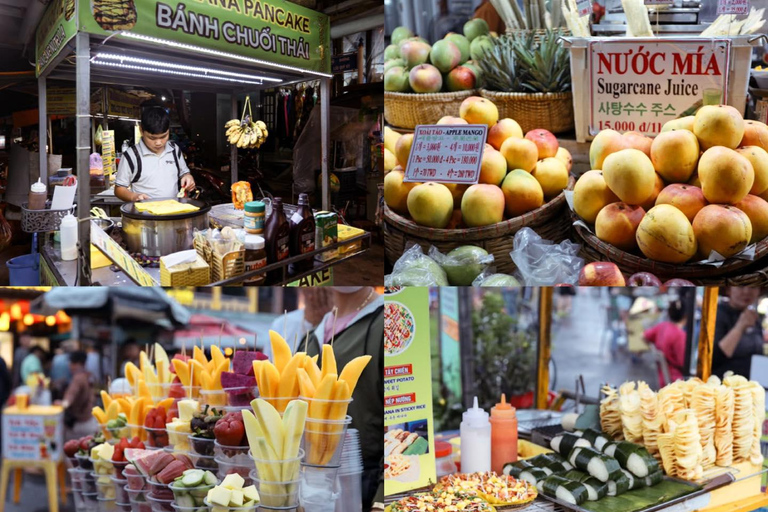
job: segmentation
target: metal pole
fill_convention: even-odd
[[[705,287],[702,308],[702,315],[698,346],[697,376],[705,381],[710,377],[712,369],[712,359],[714,340],[718,295],[718,287]]]
[[[322,194],[322,209],[326,211],[330,210],[329,179],[329,150],[331,141],[330,136],[330,79],[322,77],[321,81],[321,162],[322,184],[321,192]]]
[[[549,364],[551,353],[551,322],[553,295],[553,287],[541,287],[539,290],[539,334],[537,356],[537,368],[536,391],[535,398],[536,408],[541,410],[547,409],[549,384]]]
[[[238,154],[236,145],[232,144],[230,146],[230,156],[231,184],[238,182]],[[231,94],[231,113],[232,119],[239,117],[238,113],[237,94],[233,91]]]
[[[108,117],[109,104],[108,101],[108,88],[106,85],[102,87],[103,116],[103,130],[109,130]]]
[[[476,384],[474,358],[475,346],[474,342],[472,318],[472,305],[473,291],[471,287],[458,287],[459,345],[461,363],[462,393],[462,402],[465,407],[471,407],[473,403],[473,398],[476,392]]]
[[[46,143],[48,138],[47,133],[48,126],[47,117],[47,98],[46,77],[41,75],[38,79],[38,106],[39,114],[38,118],[39,128],[39,173],[42,182],[47,184],[47,156]]]
[[[90,240],[90,224],[87,220],[90,216],[90,184],[89,157],[91,148],[90,133],[90,61],[89,34],[80,32],[76,36],[76,154],[78,190],[77,197],[77,213],[79,222],[78,239],[78,285],[88,287],[91,283]]]

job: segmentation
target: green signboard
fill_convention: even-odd
[[[39,75],[61,51],[69,40],[74,36],[77,30],[77,19],[75,15],[75,0],[52,0],[41,20],[36,31],[36,74]]]
[[[188,50],[192,56],[196,51],[223,52],[315,72],[330,73],[330,25],[328,16],[286,1],[270,0],[79,0],[80,31],[98,35],[109,35],[120,31],[124,36]]]

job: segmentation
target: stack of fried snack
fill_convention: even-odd
[[[645,445],[649,452],[661,462],[668,475],[690,480],[700,479],[704,469],[714,466],[726,466],[745,461],[755,465],[762,465],[763,459],[760,447],[763,420],[765,416],[765,391],[759,383],[734,375],[726,375],[722,382],[714,375],[706,383],[697,378],[672,383],[655,393],[643,382],[626,382],[617,390],[608,386],[603,389],[605,396],[600,405],[601,424],[603,431],[618,440],[623,439]]]

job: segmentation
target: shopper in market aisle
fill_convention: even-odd
[[[92,377],[85,367],[87,355],[84,351],[77,350],[70,355],[70,370],[72,374],[72,379],[64,395],[61,405],[65,410],[65,440],[79,438],[96,432],[99,426],[92,414],[94,398]]]
[[[306,343],[305,339],[299,348],[311,356],[321,354],[323,344],[332,343],[338,368],[341,368],[354,358],[369,354],[372,358],[361,375],[353,394],[353,400],[349,407],[349,414],[352,418],[351,428],[359,429],[364,465],[362,480],[363,510],[383,510],[383,464],[384,454],[381,434],[384,428],[383,415],[383,370],[384,360],[383,356],[384,300],[372,287],[333,287],[332,298],[334,310],[325,315]]]
[[[676,299],[670,303],[667,312],[667,320],[663,321],[644,332],[644,339],[655,346],[658,350],[662,352],[667,362],[669,370],[669,377],[672,382],[683,379],[683,370],[686,348],[686,333],[685,328],[687,320],[681,299]],[[659,381],[661,387],[671,383],[665,381],[663,371],[659,367]]]
[[[726,293],[729,301],[718,304],[713,352],[712,373],[722,378],[725,371],[731,371],[738,375],[749,377],[752,355],[763,355],[763,334],[759,315],[755,309],[756,304],[760,296],[760,288],[744,287],[728,287]]]
[[[77,350],[77,342],[73,340],[67,340],[60,345],[52,359],[50,375],[51,383],[51,388],[54,399],[60,399],[65,391],[72,376],[70,369],[70,356],[73,351]]]
[[[127,202],[141,201],[147,199],[176,197],[180,189],[191,192],[195,187],[195,183],[178,145],[169,141],[170,117],[165,108],[160,106],[150,106],[143,109],[141,119],[141,141],[125,152],[120,162],[115,182],[115,195],[120,199]]]
[[[12,364],[12,385],[14,388],[19,386],[22,384],[21,375],[21,366],[23,361],[29,353],[31,345],[31,337],[27,335],[20,335],[19,342],[17,348],[15,349]]]
[[[5,406],[5,403],[10,396],[12,388],[12,381],[10,372],[4,359],[0,356],[0,439],[2,439],[2,411]],[[2,448],[0,442],[0,453],[2,453]]]
[[[26,356],[22,362],[20,372],[21,382],[23,386],[26,383],[27,379],[33,373],[44,374],[44,367],[47,357],[47,353],[43,347],[39,346],[33,346],[30,350],[29,354]]]

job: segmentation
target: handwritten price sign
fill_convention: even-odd
[[[27,415],[3,414],[3,457],[7,459],[36,461],[49,459],[60,460],[63,441],[62,414],[52,415]]]
[[[487,125],[421,125],[416,127],[411,151],[404,178],[404,182],[434,182],[464,184],[474,184],[478,183],[483,152],[488,129]]]
[[[749,0],[718,0],[717,7],[717,15],[732,14],[741,15],[748,14],[749,10]]]

